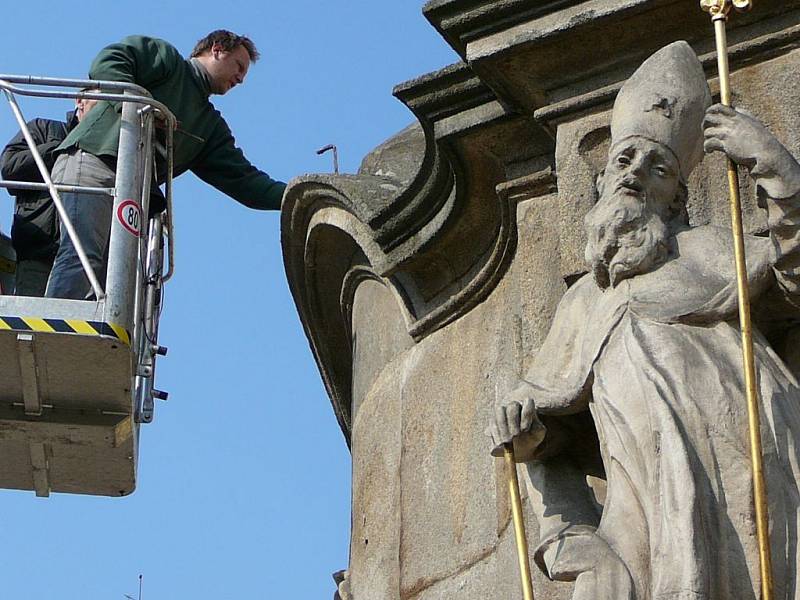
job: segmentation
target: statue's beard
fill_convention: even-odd
[[[601,288],[612,287],[627,278],[654,270],[666,260],[669,254],[672,236],[669,227],[660,214],[653,210],[645,192],[619,186],[609,193],[603,195],[586,217],[585,224],[588,235],[585,258],[592,270],[596,281]]]

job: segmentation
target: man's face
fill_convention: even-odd
[[[204,63],[211,79],[212,93],[222,95],[237,85],[243,82],[247,74],[250,64],[250,58],[246,48],[240,45],[230,51],[224,51],[219,44],[215,44],[210,51],[208,58]]]
[[[600,287],[615,286],[620,280],[655,269],[668,257],[671,237],[670,223],[681,209],[677,202],[680,186],[679,164],[671,151],[662,145],[643,138],[630,138],[612,146],[606,168],[598,179],[599,201],[586,215],[585,224],[588,238],[585,256]]]
[[[92,108],[97,104],[98,100],[90,99],[80,98],[76,100],[76,117],[80,122]]]

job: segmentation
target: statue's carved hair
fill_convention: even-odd
[[[251,61],[254,63],[259,59],[260,55],[253,41],[248,36],[239,35],[227,30],[220,29],[212,32],[197,42],[191,54],[191,57],[197,57],[212,49],[215,44],[219,44],[227,53],[242,45],[247,51]]]

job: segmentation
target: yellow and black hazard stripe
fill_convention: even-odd
[[[79,334],[83,335],[108,337],[116,339],[125,344],[130,346],[130,332],[123,327],[109,323],[93,321],[63,319],[46,319],[35,317],[0,316],[0,330],[32,332]]]

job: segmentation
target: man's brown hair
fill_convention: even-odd
[[[242,45],[247,51],[252,62],[255,63],[261,55],[256,48],[254,42],[246,36],[239,35],[227,30],[220,29],[212,32],[197,42],[191,54],[191,57],[197,57],[208,51],[210,51],[215,44],[219,44],[225,52],[229,52]]]

